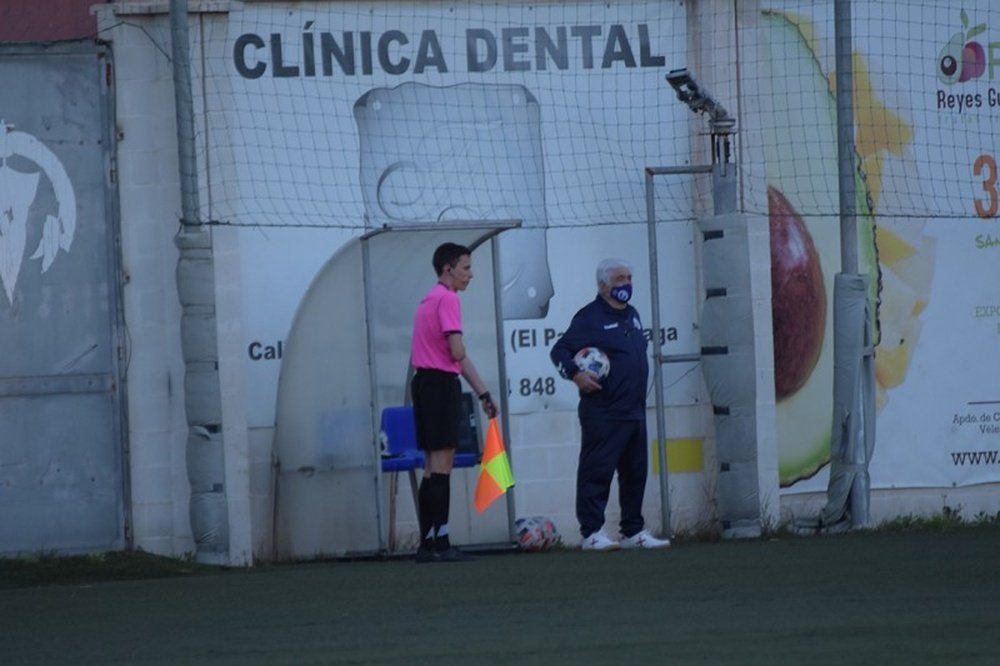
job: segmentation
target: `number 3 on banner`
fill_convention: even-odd
[[[982,187],[988,197],[988,206],[984,206],[984,202],[979,199],[975,199],[975,209],[980,218],[991,218],[997,215],[1000,204],[1000,194],[997,189],[998,174],[996,161],[992,155],[982,154],[974,161],[974,175],[979,176],[985,171]]]

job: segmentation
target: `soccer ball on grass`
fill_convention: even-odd
[[[561,544],[561,537],[550,519],[540,516],[517,518],[514,524],[518,548],[526,552],[537,552],[549,549]]]

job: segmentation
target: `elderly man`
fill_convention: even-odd
[[[582,434],[577,476],[576,511],[584,550],[602,551],[643,548],[663,548],[670,545],[669,540],[656,538],[645,529],[641,510],[647,477],[646,388],[648,373],[647,346],[638,312],[628,303],[632,295],[632,270],[628,263],[619,259],[606,259],[599,264],[596,272],[598,293],[595,299],[577,312],[566,331],[554,345],[550,355],[561,375],[575,383],[581,393],[578,410]],[[581,370],[574,362],[574,355],[585,347],[598,347],[610,359],[610,373],[602,380],[589,370]],[[617,470],[621,515],[619,540],[612,539],[602,530],[611,483]]]

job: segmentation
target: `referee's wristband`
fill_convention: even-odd
[[[481,401],[490,399],[490,391],[486,391],[484,392],[477,397]]]

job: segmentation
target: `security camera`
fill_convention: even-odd
[[[709,95],[700,88],[686,68],[672,70],[666,74],[666,80],[676,92],[679,100],[684,103],[695,113],[707,113],[713,121],[728,119],[728,112]]]

